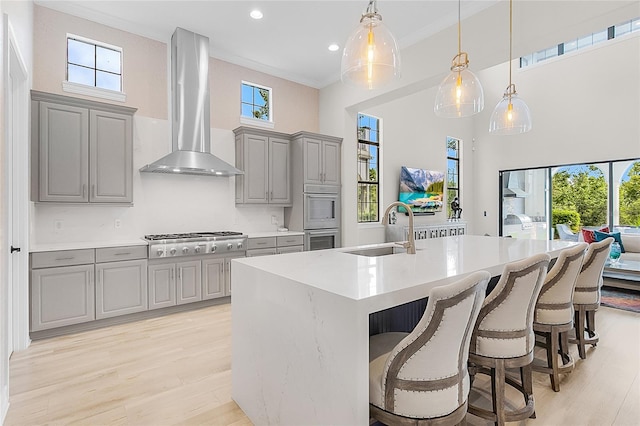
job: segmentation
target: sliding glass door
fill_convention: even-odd
[[[640,232],[640,158],[610,162],[567,165],[500,171],[501,222],[499,227],[500,235],[516,238],[537,239],[559,238],[553,228],[559,223],[568,224],[575,234],[583,227],[595,228],[609,225],[610,229],[619,229],[629,232]]]

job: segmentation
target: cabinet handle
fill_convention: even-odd
[[[181,280],[181,272],[182,268],[180,268],[182,267],[178,268],[177,273],[178,271],[177,276],[178,274],[178,280]]]
[[[86,197],[86,190],[87,188],[86,184],[83,184],[82,189],[82,196],[83,198]]]
[[[271,191],[270,196],[270,200],[274,199],[273,198],[273,191]]]
[[[60,258],[57,258],[54,260],[59,261],[68,260],[72,260],[75,258],[73,257],[64,257]]]
[[[132,253],[130,252],[121,252],[119,253],[114,253],[114,256],[122,256],[129,255]]]

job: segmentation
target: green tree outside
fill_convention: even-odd
[[[639,161],[632,164],[628,173],[630,179],[620,184],[619,197],[620,202],[619,209],[619,225],[640,226],[640,161]]]
[[[578,172],[572,172],[564,170],[555,174],[552,179],[552,204],[554,211],[561,210],[576,211],[579,215],[580,220],[579,223],[584,226],[598,226],[607,223],[608,187],[604,175],[601,170],[594,166],[590,165],[585,169]]]

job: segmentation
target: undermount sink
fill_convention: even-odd
[[[370,257],[376,257],[397,254],[402,253],[406,253],[406,249],[404,247],[396,246],[389,246],[385,247],[366,248],[348,251],[343,252],[345,253]]]

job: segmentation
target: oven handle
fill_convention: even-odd
[[[332,235],[336,234],[337,230],[332,230],[327,229],[323,230],[311,230],[305,231],[310,235]]]

